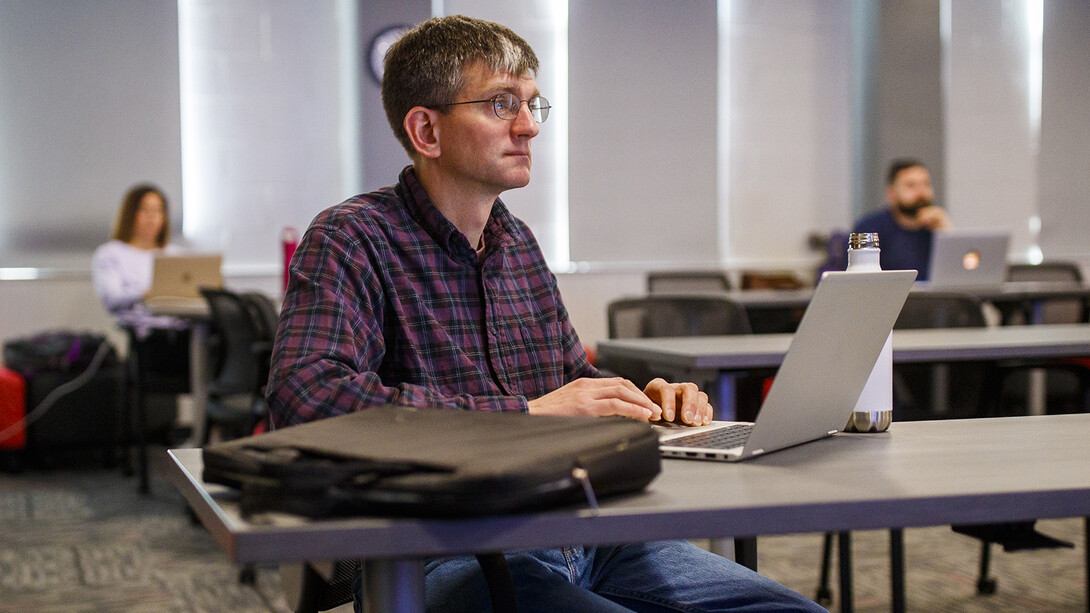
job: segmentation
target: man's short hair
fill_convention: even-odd
[[[900,158],[892,161],[889,166],[887,174],[887,185],[892,185],[901,171],[911,168],[918,167],[927,170],[927,166],[920,160],[913,158]]]
[[[536,76],[539,64],[537,58],[529,44],[507,27],[491,22],[458,15],[430,19],[407,31],[386,53],[381,91],[383,104],[389,122],[397,138],[412,157],[416,155],[403,124],[404,119],[411,108],[418,106],[431,106],[454,102],[464,86],[463,69],[469,64],[481,62],[493,71],[518,76],[526,74]]]

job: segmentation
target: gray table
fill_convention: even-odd
[[[230,490],[201,481],[201,452],[197,449],[173,449],[167,474],[232,561],[245,563],[366,558],[365,571],[375,610],[421,610],[423,557],[520,548],[670,539],[748,537],[758,535],[838,531],[1090,516],[1090,415],[1051,416],[896,423],[884,434],[843,434],[738,464],[665,460],[662,473],[643,493],[605,500],[599,512],[575,509],[471,520],[424,520],[361,518],[315,521],[274,513],[242,519]]]
[[[893,360],[899,363],[1076,357],[1090,356],[1090,324],[1007,326],[984,328],[897,330],[893,331]],[[605,362],[613,358],[642,361],[652,366],[658,372],[668,372],[680,381],[707,381],[739,371],[778,367],[794,336],[790,334],[752,335],[606,340],[596,345],[599,359]]]
[[[1009,322],[1015,314],[1021,314],[1027,323],[1041,323],[1042,307],[1050,301],[1078,299],[1090,302],[1090,285],[1078,282],[1062,281],[1014,281],[992,286],[935,286],[925,282],[917,282],[911,291],[920,293],[939,292],[968,293],[993,304],[1003,313],[1005,321]],[[780,313],[786,318],[795,317],[795,324],[812,297],[813,287],[794,290],[733,290],[716,293],[727,297],[743,305],[751,313]]]
[[[968,293],[994,305],[1003,313],[1005,321],[1009,321],[1015,314],[1021,314],[1026,323],[1041,323],[1042,307],[1049,301],[1077,299],[1084,301],[1090,300],[1090,285],[1072,281],[1010,281],[997,286],[934,286],[926,282],[917,282],[912,291],[925,292],[945,292]]]

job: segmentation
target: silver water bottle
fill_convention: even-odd
[[[892,387],[892,332],[890,333],[845,428],[846,432],[882,432],[888,429],[892,421],[893,392]],[[879,240],[878,233],[853,233],[849,235],[847,272],[868,272],[881,270]]]

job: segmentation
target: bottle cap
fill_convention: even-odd
[[[851,233],[849,236],[849,249],[879,248],[879,237],[877,233]]]

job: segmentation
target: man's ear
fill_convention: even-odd
[[[413,108],[406,114],[403,124],[406,132],[416,152],[425,158],[436,158],[440,155],[439,132],[437,121],[438,111],[418,106]]]

